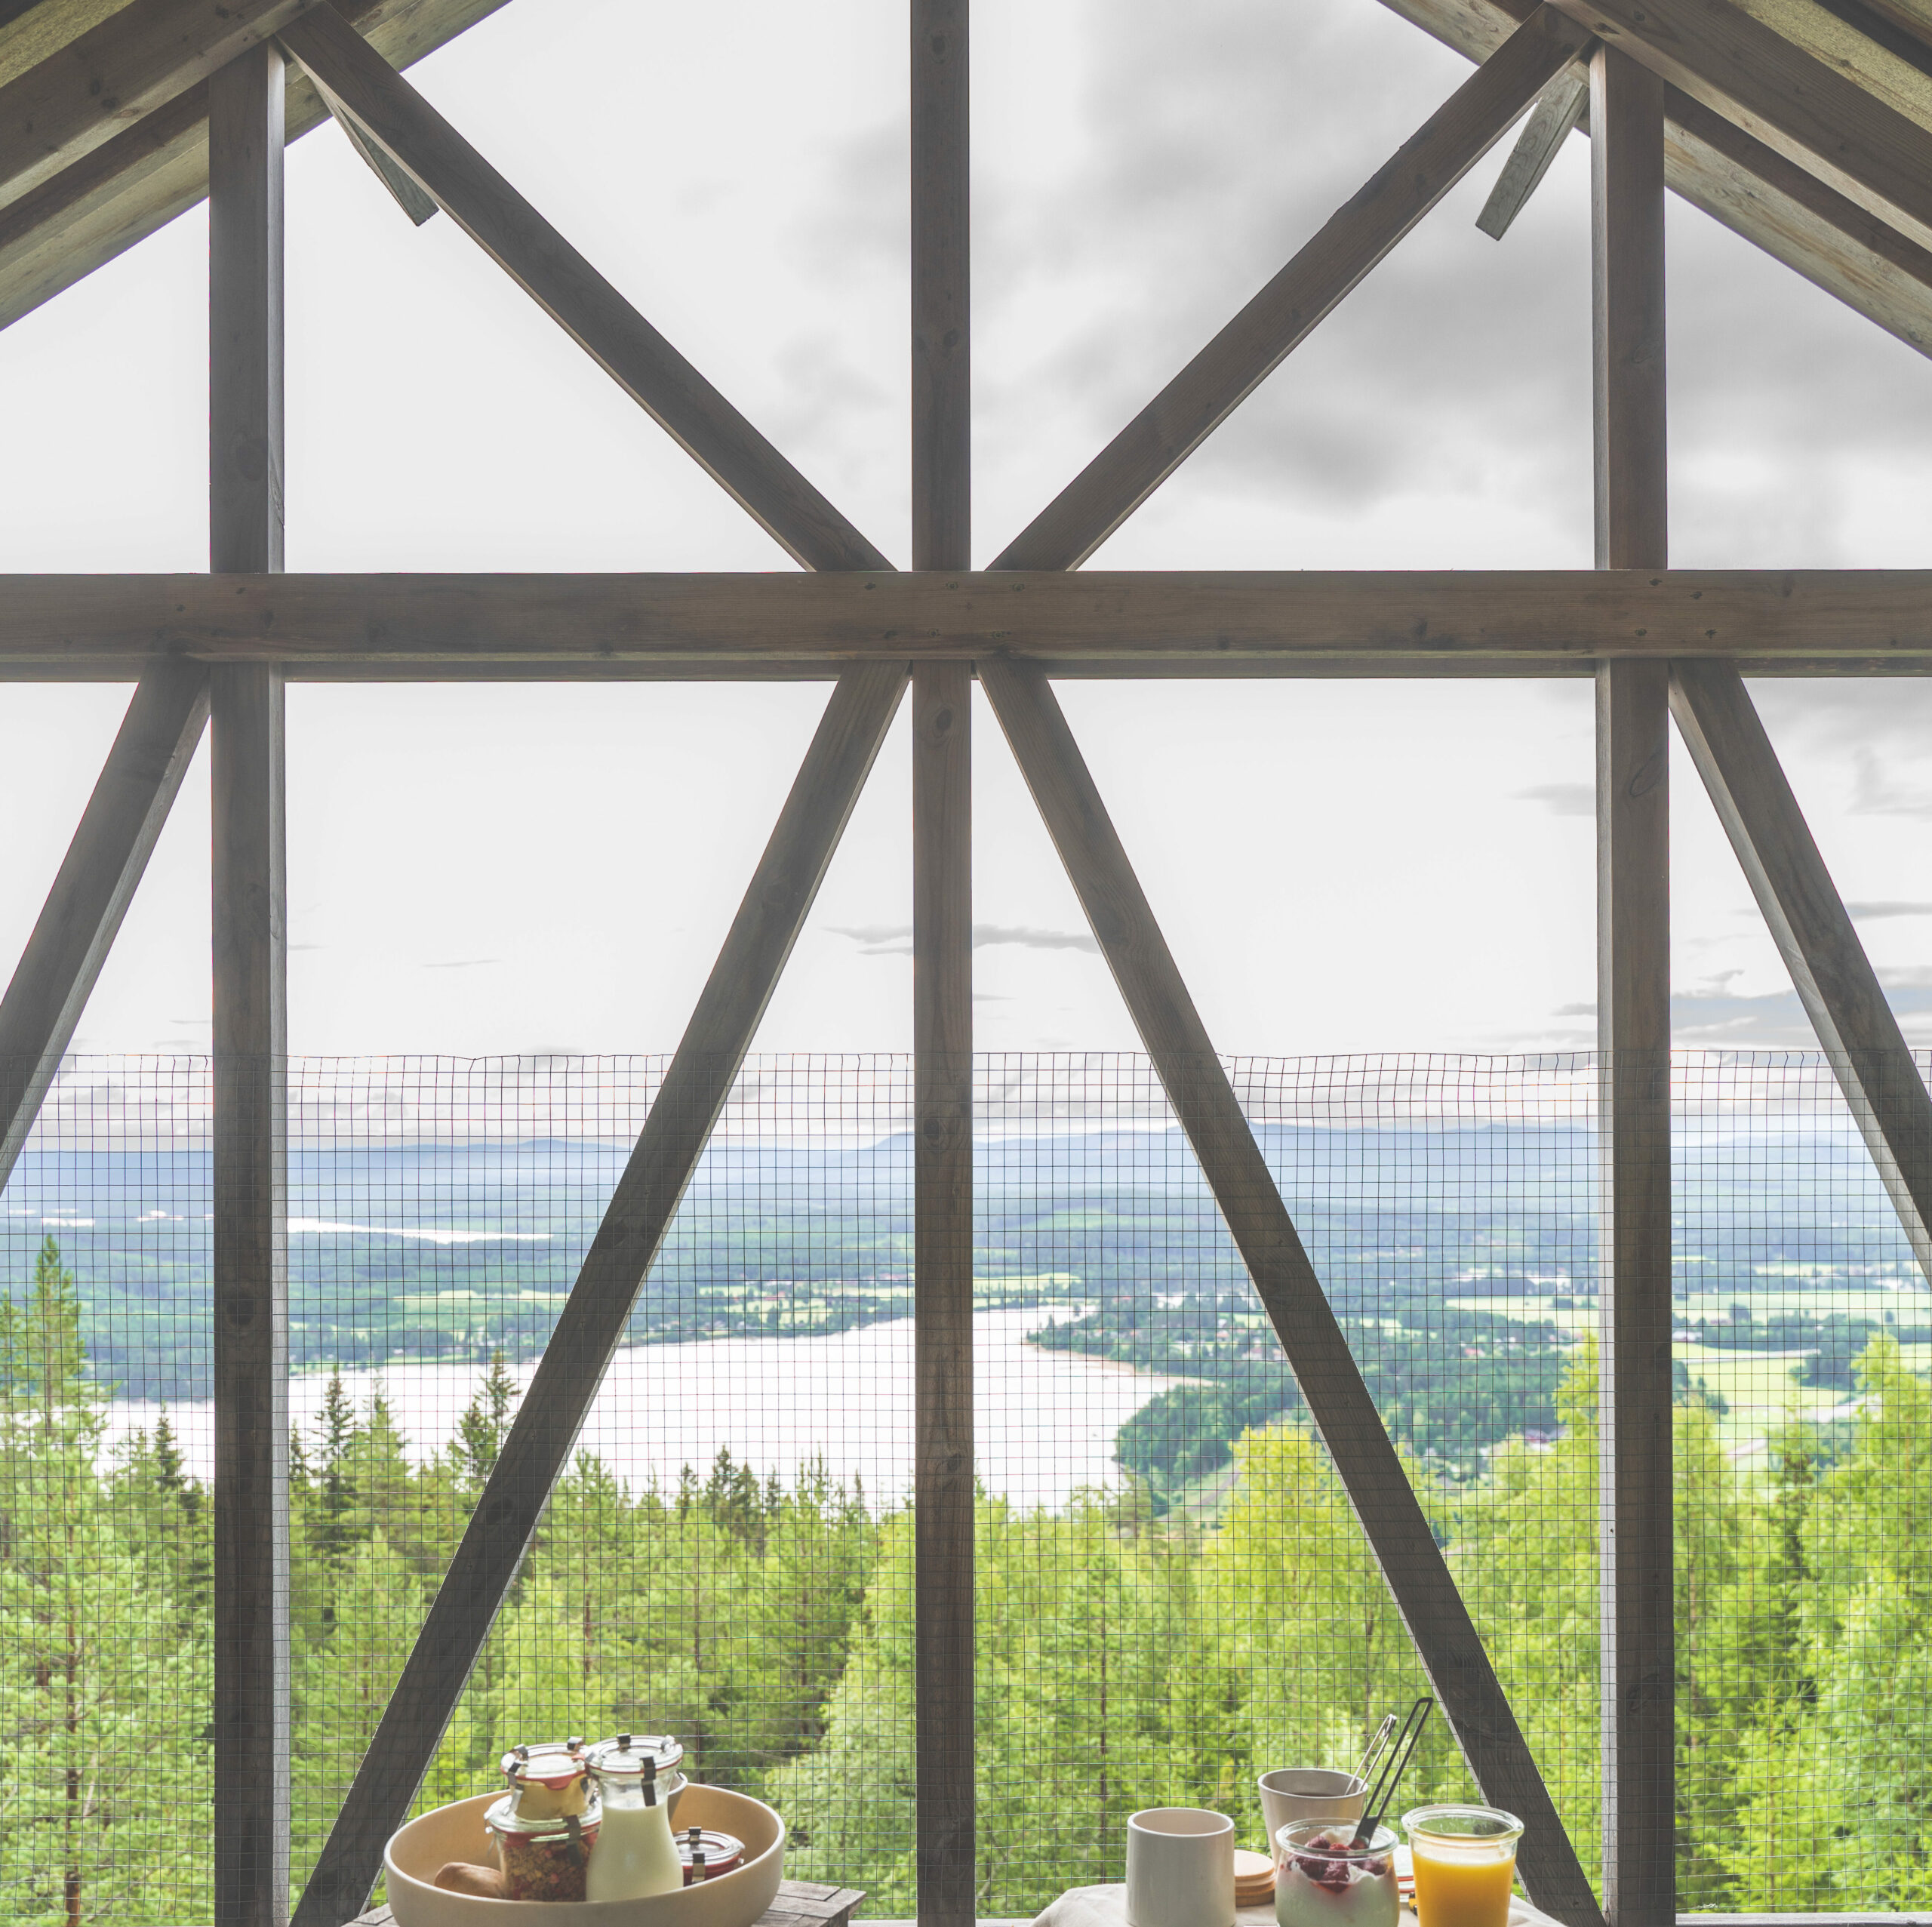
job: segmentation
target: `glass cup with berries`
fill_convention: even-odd
[[[1354,1824],[1330,1821],[1296,1823],[1281,1827],[1276,1836],[1278,1870],[1275,1886],[1275,1909],[1279,1927],[1397,1927],[1398,1907],[1398,1882],[1393,1857],[1398,1839],[1392,1829],[1380,1824],[1362,1845],[1355,1845]]]

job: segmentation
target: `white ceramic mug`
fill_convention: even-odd
[[[1278,1768],[1260,1774],[1257,1779],[1270,1847],[1283,1827],[1307,1821],[1359,1821],[1363,1815],[1366,1786],[1355,1775],[1331,1769]]]
[[[1128,1823],[1126,1910],[1130,1927],[1234,1927],[1234,1822],[1226,1815],[1195,1808],[1168,1807],[1143,1810],[1131,1816]]]

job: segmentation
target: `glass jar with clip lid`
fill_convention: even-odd
[[[683,1776],[674,1769],[682,1756],[681,1746],[667,1736],[620,1735],[590,1747],[587,1758],[598,1793],[602,1823],[598,1852],[591,1858],[586,1895],[592,1901],[635,1899],[668,1893],[685,1885],[685,1871],[669,1823],[669,1799],[684,1784]]]
[[[518,1745],[502,1756],[501,1768],[512,1790],[488,1808],[485,1815],[509,1899],[530,1901],[583,1901],[591,1853],[599,1833],[601,1817],[582,1739],[575,1737],[565,1741]]]

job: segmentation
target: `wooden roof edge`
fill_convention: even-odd
[[[195,85],[0,211],[0,328],[9,325],[205,199],[208,186],[206,86]],[[395,67],[406,68],[505,5],[503,0],[341,0],[341,9]],[[292,142],[329,117],[309,76],[291,63],[286,112],[287,137]]]
[[[1932,355],[1932,252],[1788,158],[1673,89],[1668,107],[1666,178],[1674,192],[1921,353]],[[1486,58],[1531,9],[1535,0],[1383,0],[1383,4],[1473,61]]]

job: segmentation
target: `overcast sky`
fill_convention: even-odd
[[[671,1048],[825,699],[822,685],[302,688],[289,692],[291,1045],[317,1053]],[[1584,682],[1312,682],[1066,686],[1062,697],[1217,1042],[1232,1051],[1511,1049],[1588,1043],[1594,987],[1591,694]],[[518,0],[413,70],[416,83],[892,556],[907,559],[905,9],[894,0],[675,7],[639,0]],[[974,14],[976,555],[989,558],[1467,74],[1467,64],[1371,0],[980,0]],[[785,568],[776,548],[453,227],[412,228],[329,127],[288,159],[288,565],[292,569]],[[1503,244],[1474,229],[1499,149],[1095,559],[1109,567],[1588,566],[1591,556],[1587,150],[1577,137]],[[1673,558],[1681,565],[1926,566],[1932,519],[1932,365],[1688,208],[1672,203],[1670,238]],[[205,218],[198,211],[0,335],[9,458],[0,468],[0,571],[205,568]],[[1932,1043],[1932,688],[1898,682],[1755,685],[1774,737],[1912,1036]],[[978,1036],[983,1048],[1128,1047],[1133,1033],[984,706],[976,743]],[[759,1042],[771,1049],[898,1049],[909,1045],[908,767],[903,719],[861,804]],[[1674,768],[1675,947],[1681,1041],[1804,1044],[1809,1035],[1693,771]],[[206,753],[189,778],[78,1036],[84,1049],[175,1051],[207,1047]],[[0,955],[18,953],[125,703],[125,690],[10,685],[0,774]]]

